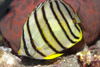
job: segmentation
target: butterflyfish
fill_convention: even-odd
[[[29,57],[37,59],[45,59],[47,60],[55,58],[60,56],[64,54],[65,53],[61,53],[63,50],[68,49],[69,49],[75,45],[82,40],[83,36],[82,35],[82,31],[78,23],[81,23],[81,21],[77,13],[75,13],[73,9],[70,5],[66,3],[62,0],[50,0],[48,1],[47,1],[43,3],[42,3],[34,9],[28,17],[23,27],[23,31],[21,37],[20,47],[18,53],[18,55],[28,56]]]

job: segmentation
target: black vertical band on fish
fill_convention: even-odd
[[[35,17],[36,23],[40,32],[43,39],[47,44],[48,42],[48,46],[55,52],[59,52],[51,46],[44,36],[39,24],[39,23],[37,19],[36,10],[34,14],[35,14]]]
[[[44,16],[42,17],[45,19],[47,26],[48,26],[51,33],[54,38],[60,46],[64,49],[66,49],[59,41],[56,37],[51,28],[49,24],[48,25],[48,21],[45,14],[44,7],[43,5],[42,10]]]
[[[28,17],[27,23],[27,27],[30,39],[32,47],[33,47],[35,51],[39,53],[41,55],[45,57],[45,55],[39,51],[38,52],[38,48],[37,50],[36,47],[34,43],[33,44],[34,40],[32,38],[31,33],[29,27],[29,19]]]
[[[57,1],[55,1],[57,5],[59,10],[63,17],[70,31],[74,38],[79,39],[79,37],[75,36],[73,32],[72,32],[70,27],[67,21],[61,11],[59,7],[59,3],[58,5]],[[73,18],[70,12],[66,6],[62,3],[68,12],[71,18],[72,20]]]
[[[28,51],[28,48],[26,46],[24,35],[24,31],[23,29],[22,39],[24,46],[25,52],[27,56],[31,57],[31,56]]]
[[[64,33],[68,39],[71,43],[75,43],[76,42],[72,41],[63,28],[59,20],[56,15],[55,11],[53,9],[52,2],[50,2],[51,9],[54,15],[62,29]],[[67,20],[66,22],[69,29],[70,29],[68,25]],[[63,15],[64,14],[61,14],[63,17],[65,19]],[[61,13],[61,12],[60,11],[60,13]]]

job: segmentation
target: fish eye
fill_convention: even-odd
[[[76,24],[76,19],[75,18],[72,19],[74,24],[75,22]]]

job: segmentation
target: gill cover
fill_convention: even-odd
[[[23,30],[21,38],[20,48],[18,52],[19,55],[22,55],[37,59],[52,59],[60,56],[64,54],[63,53],[59,53],[62,51],[66,49],[69,49],[70,48],[82,40],[82,33],[81,29],[77,23],[80,23],[80,19],[79,19],[77,14],[75,14],[71,6],[63,1],[61,0],[51,0],[46,2],[42,4],[41,4],[33,10],[29,16],[28,17],[23,27]]]

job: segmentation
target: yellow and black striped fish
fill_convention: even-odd
[[[37,59],[52,59],[60,56],[64,54],[63,53],[59,53],[62,51],[66,49],[69,49],[70,48],[82,40],[82,33],[81,29],[77,23],[80,23],[81,22],[77,14],[76,15],[70,5],[61,0],[51,0],[46,2],[42,4],[41,4],[35,9],[32,11],[25,23],[23,27],[23,32],[22,32],[20,48],[18,52],[19,55],[22,55],[30,57]]]

